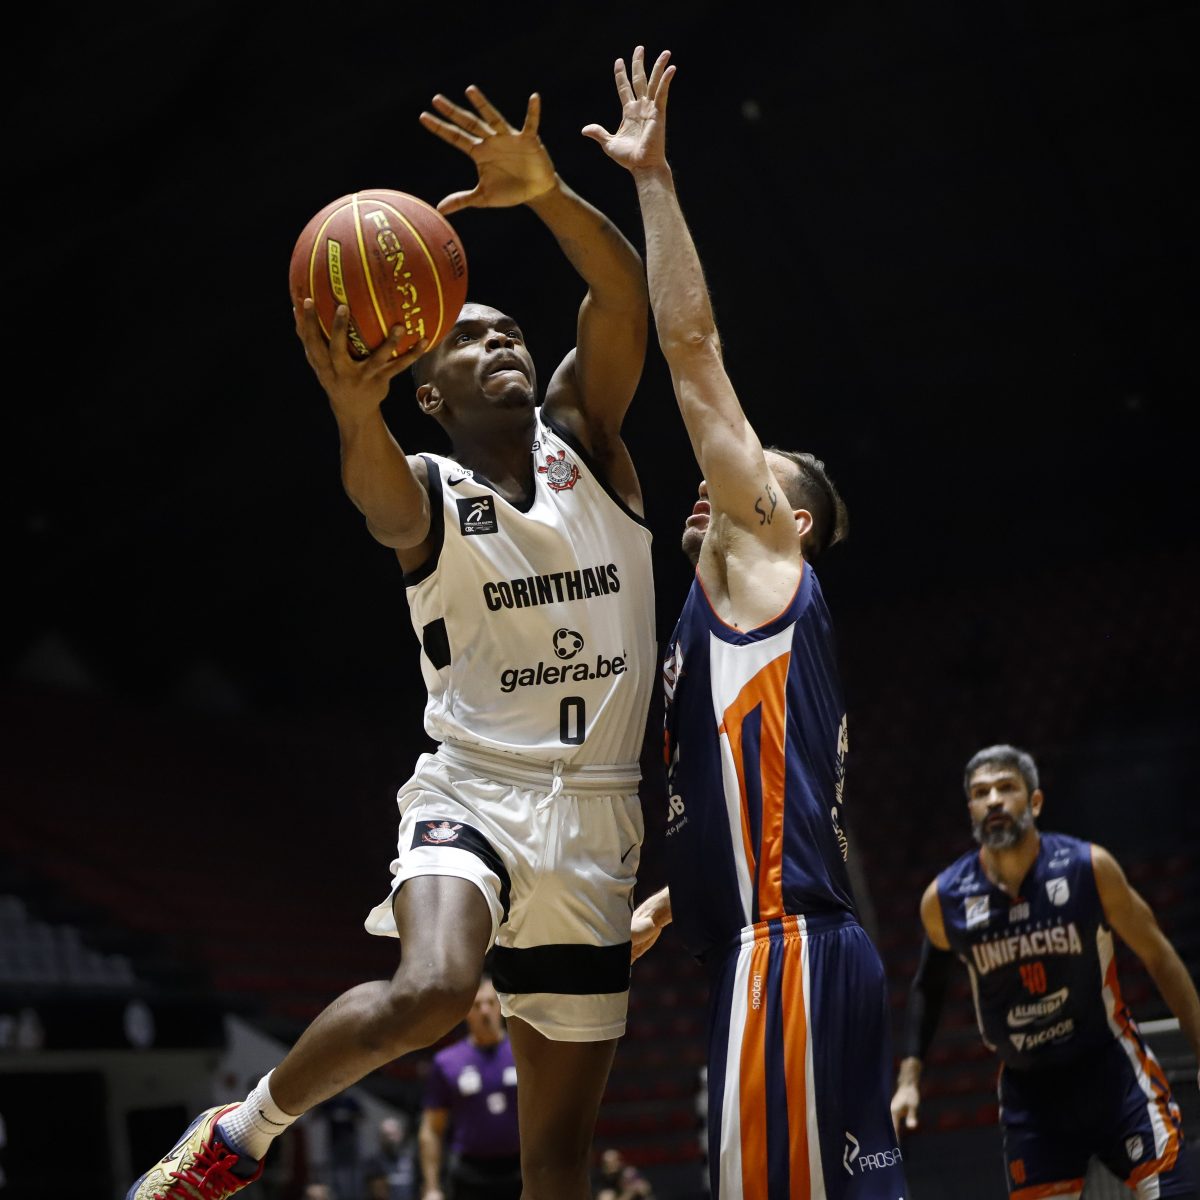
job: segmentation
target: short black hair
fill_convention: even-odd
[[[969,799],[971,778],[980,767],[990,765],[1017,770],[1022,777],[1030,795],[1039,788],[1039,775],[1035,761],[1028,752],[1008,744],[996,744],[977,751],[968,761],[964,770],[964,787]]]
[[[796,469],[787,480],[781,481],[786,498],[793,509],[802,508],[811,513],[813,520],[812,528],[805,537],[803,546],[805,558],[812,560],[828,548],[844,540],[848,534],[848,511],[823,462],[812,454],[770,446],[763,449],[787,459]]]

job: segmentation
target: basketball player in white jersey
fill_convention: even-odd
[[[539,100],[534,95],[518,131],[473,87],[473,112],[439,96],[421,124],[475,160],[479,184],[445,199],[439,207],[530,205],[586,283],[574,348],[555,370],[540,406],[533,360],[517,321],[491,307],[467,303],[446,339],[417,363],[418,353],[392,358],[395,337],[362,362],[349,355],[344,308],[325,343],[309,300],[297,314],[297,330],[338,421],[344,486],[377,540],[395,551],[402,567],[427,690],[426,731],[440,744],[399,791],[400,827],[391,894],[366,920],[370,931],[400,937],[402,960],[392,980],[362,984],[332,1002],[245,1100],[201,1113],[170,1153],[130,1189],[129,1200],[227,1197],[257,1177],[271,1141],[302,1113],[406,1052],[429,1046],[459,1024],[472,1004],[487,951],[511,1037],[519,1081],[519,1116],[525,1200],[571,1200],[587,1196],[590,1140],[617,1040],[624,1030],[629,977],[631,900],[642,835],[638,763],[656,657],[649,533],[641,516],[641,490],[619,430],[643,369],[648,298],[640,256],[610,222],[562,183],[537,135]],[[416,362],[417,403],[449,435],[450,455],[405,455],[379,412],[393,378]]]

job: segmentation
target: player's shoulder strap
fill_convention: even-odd
[[[429,499],[430,525],[428,537],[429,552],[425,562],[415,569],[404,572],[403,583],[406,588],[416,586],[431,575],[437,568],[444,542],[445,528],[442,474],[442,464],[453,466],[451,462],[431,453],[422,453],[419,457],[424,461],[427,473],[426,488]]]

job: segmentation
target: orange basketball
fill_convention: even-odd
[[[465,300],[467,284],[466,256],[456,232],[436,208],[411,194],[379,188],[348,194],[324,206],[306,225],[293,248],[289,276],[290,293],[296,307],[311,296],[324,334],[329,338],[336,305],[348,304],[350,353],[362,359],[381,344],[395,325],[403,326],[404,334],[397,346],[397,354],[404,353],[424,337],[432,348],[449,332]]]

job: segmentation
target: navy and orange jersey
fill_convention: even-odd
[[[781,614],[749,632],[730,627],[716,615],[697,574],[671,639],[664,665],[667,770],[670,795],[666,847],[674,924],[688,949],[698,957],[729,944],[745,927],[790,915],[856,911],[845,860],[847,845],[839,821],[847,742],[845,712],[836,664],[831,621],[814,571],[805,563],[796,592]]]
[[[937,876],[937,886],[949,946],[968,967],[981,1036],[1009,1067],[1026,1068],[1064,1062],[1136,1031],[1118,984],[1112,934],[1105,919],[1093,872],[1091,844],[1062,834],[1042,833],[1037,856],[1015,898],[992,884],[982,869],[977,850],[970,851]]]

